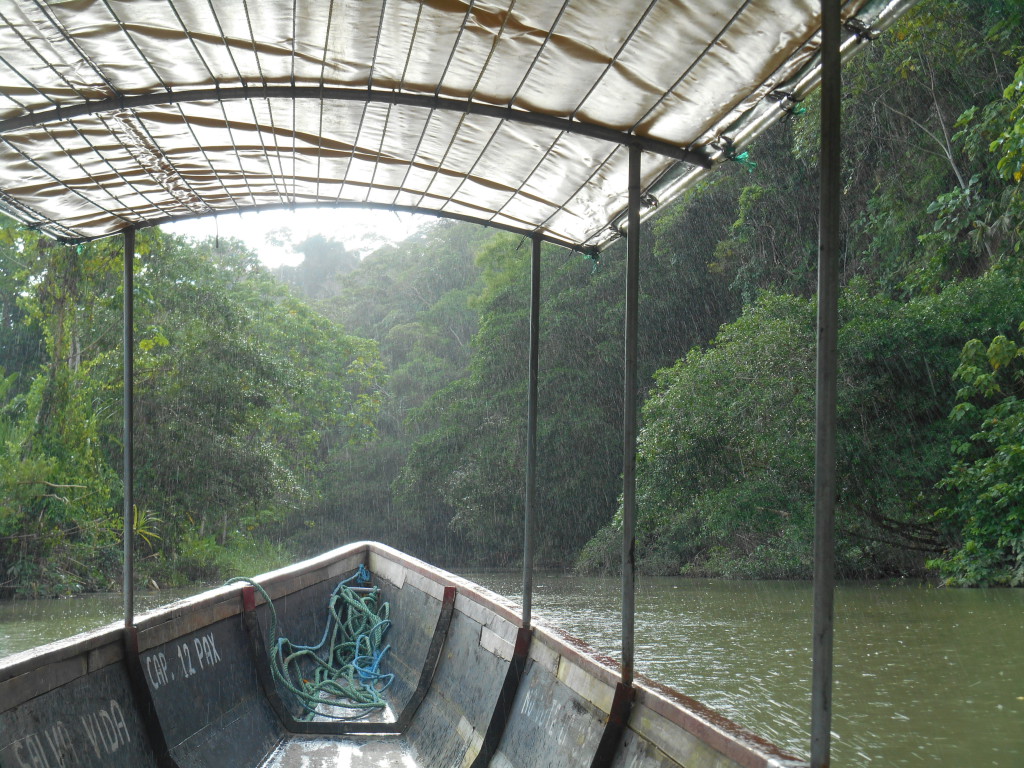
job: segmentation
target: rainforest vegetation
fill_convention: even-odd
[[[272,273],[238,242],[196,242],[154,230],[141,231],[136,264],[136,539],[140,583],[172,584],[261,571],[289,559],[362,538],[380,540],[445,565],[514,566],[520,557],[523,509],[530,246],[519,237],[440,220],[407,240],[358,258],[336,242],[317,237],[294,245],[306,260]],[[921,4],[851,61],[844,71],[844,159],[837,557],[842,577],[926,576],[959,586],[1024,584],[1024,2],[933,0]],[[642,233],[640,383],[643,402],[638,460],[638,566],[647,573],[802,579],[810,574],[813,470],[815,292],[817,240],[817,109],[810,98],[750,147],[747,163],[728,163],[648,221]],[[121,541],[121,248],[117,239],[76,247],[62,246],[5,220],[0,231],[0,589],[6,594],[63,594],[118,587]],[[539,400],[539,565],[597,571],[617,565],[622,405],[623,248],[615,245],[595,260],[547,245],[543,250]]]

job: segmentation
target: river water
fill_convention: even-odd
[[[901,584],[843,584],[838,587],[836,609],[833,766],[935,766],[1021,768],[1024,764],[1024,590],[945,590]],[[811,585],[791,582],[747,582],[648,577],[637,582],[636,656],[638,671],[703,702],[790,751],[805,757],[809,717]],[[615,579],[538,574],[535,584],[536,621],[567,630],[614,657],[620,649],[619,584]],[[97,595],[84,598],[0,603],[0,656],[118,620],[121,609],[121,595]],[[518,602],[520,595],[519,575],[466,574],[475,581]],[[139,593],[136,611],[141,612],[185,593]]]
[[[1024,768],[1024,590],[949,590],[899,584],[841,584],[836,595],[833,766],[934,766]],[[636,669],[704,703],[795,754],[807,757],[809,734],[810,689],[811,587],[806,583],[650,578],[637,581]],[[535,583],[536,621],[564,628],[614,657],[620,652],[620,589],[618,579],[539,576]],[[521,592],[517,576],[473,574],[472,579],[518,602]]]

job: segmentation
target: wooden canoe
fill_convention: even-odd
[[[117,624],[0,660],[0,768],[149,768],[306,768],[390,766],[408,768],[537,768],[604,764],[624,768],[795,768],[806,764],[674,690],[640,677],[629,692],[620,690],[618,664],[562,631],[538,625],[523,631],[517,609],[506,600],[470,582],[377,543],[360,542],[254,579],[273,600],[283,633],[297,639],[320,636],[326,601],[337,583],[365,565],[392,609],[386,663],[396,678],[387,691],[389,713],[373,722],[301,721],[267,672],[266,633],[270,616],[263,595],[242,583],[221,587],[139,616],[134,633]],[[624,719],[622,703],[632,700]]]

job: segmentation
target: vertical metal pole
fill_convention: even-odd
[[[631,687],[634,675],[635,575],[635,507],[637,412],[637,366],[640,222],[641,166],[641,149],[631,144],[629,151],[628,204],[625,328],[624,337],[625,361],[623,436],[623,531],[622,554],[622,685]]]
[[[524,527],[523,592],[523,609],[522,624],[524,628],[530,628],[532,619],[532,604],[535,516],[537,441],[537,399],[539,351],[540,273],[541,239],[535,235],[532,240],[529,352],[528,416],[527,427],[527,464]]]
[[[134,412],[133,405],[134,357],[134,285],[135,227],[129,227],[124,232],[123,301],[123,537],[123,593],[125,628],[131,628],[134,624],[134,565],[133,534],[134,530],[133,441]]]
[[[830,736],[832,705],[834,587],[834,518],[836,494],[836,414],[840,183],[840,0],[822,0],[822,64],[820,197],[816,409],[815,500],[811,744],[811,768],[827,768],[830,764]]]

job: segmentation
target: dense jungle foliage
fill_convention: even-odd
[[[324,478],[336,470],[341,445],[371,435],[379,406],[383,372],[375,343],[348,335],[287,290],[236,244],[196,244],[151,229],[140,234],[136,264],[136,358],[135,381],[136,542],[142,580],[162,585],[218,576],[222,571],[263,570],[267,562],[291,556],[280,544],[304,521],[300,512],[323,494]],[[28,594],[49,594],[118,587],[121,555],[121,278],[123,263],[120,238],[74,249],[58,245],[6,222],[0,243],[2,326],[0,396],[0,574],[3,586]]]
[[[285,559],[361,538],[377,539],[444,564],[511,566],[521,557],[530,246],[519,238],[463,224],[436,222],[408,240],[357,260],[337,243],[316,238],[295,245],[306,261],[271,275],[239,243],[195,243],[155,231],[142,234],[137,267],[137,527],[141,580],[164,584],[262,570]],[[1024,2],[924,1],[846,66],[844,77],[844,171],[837,554],[842,575],[858,578],[931,574],[958,585],[1024,585],[1024,281]],[[640,382],[644,401],[638,460],[638,562],[646,573],[802,578],[810,575],[813,468],[815,269],[817,246],[817,114],[811,98],[750,148],[750,164],[729,163],[654,217],[642,231]],[[120,566],[120,243],[102,242],[77,249],[56,245],[7,223],[0,246],[0,584],[9,591],[53,594],[113,586]],[[540,564],[599,571],[617,568],[621,457],[623,251],[613,246],[596,261],[545,246],[542,293],[538,501]]]

